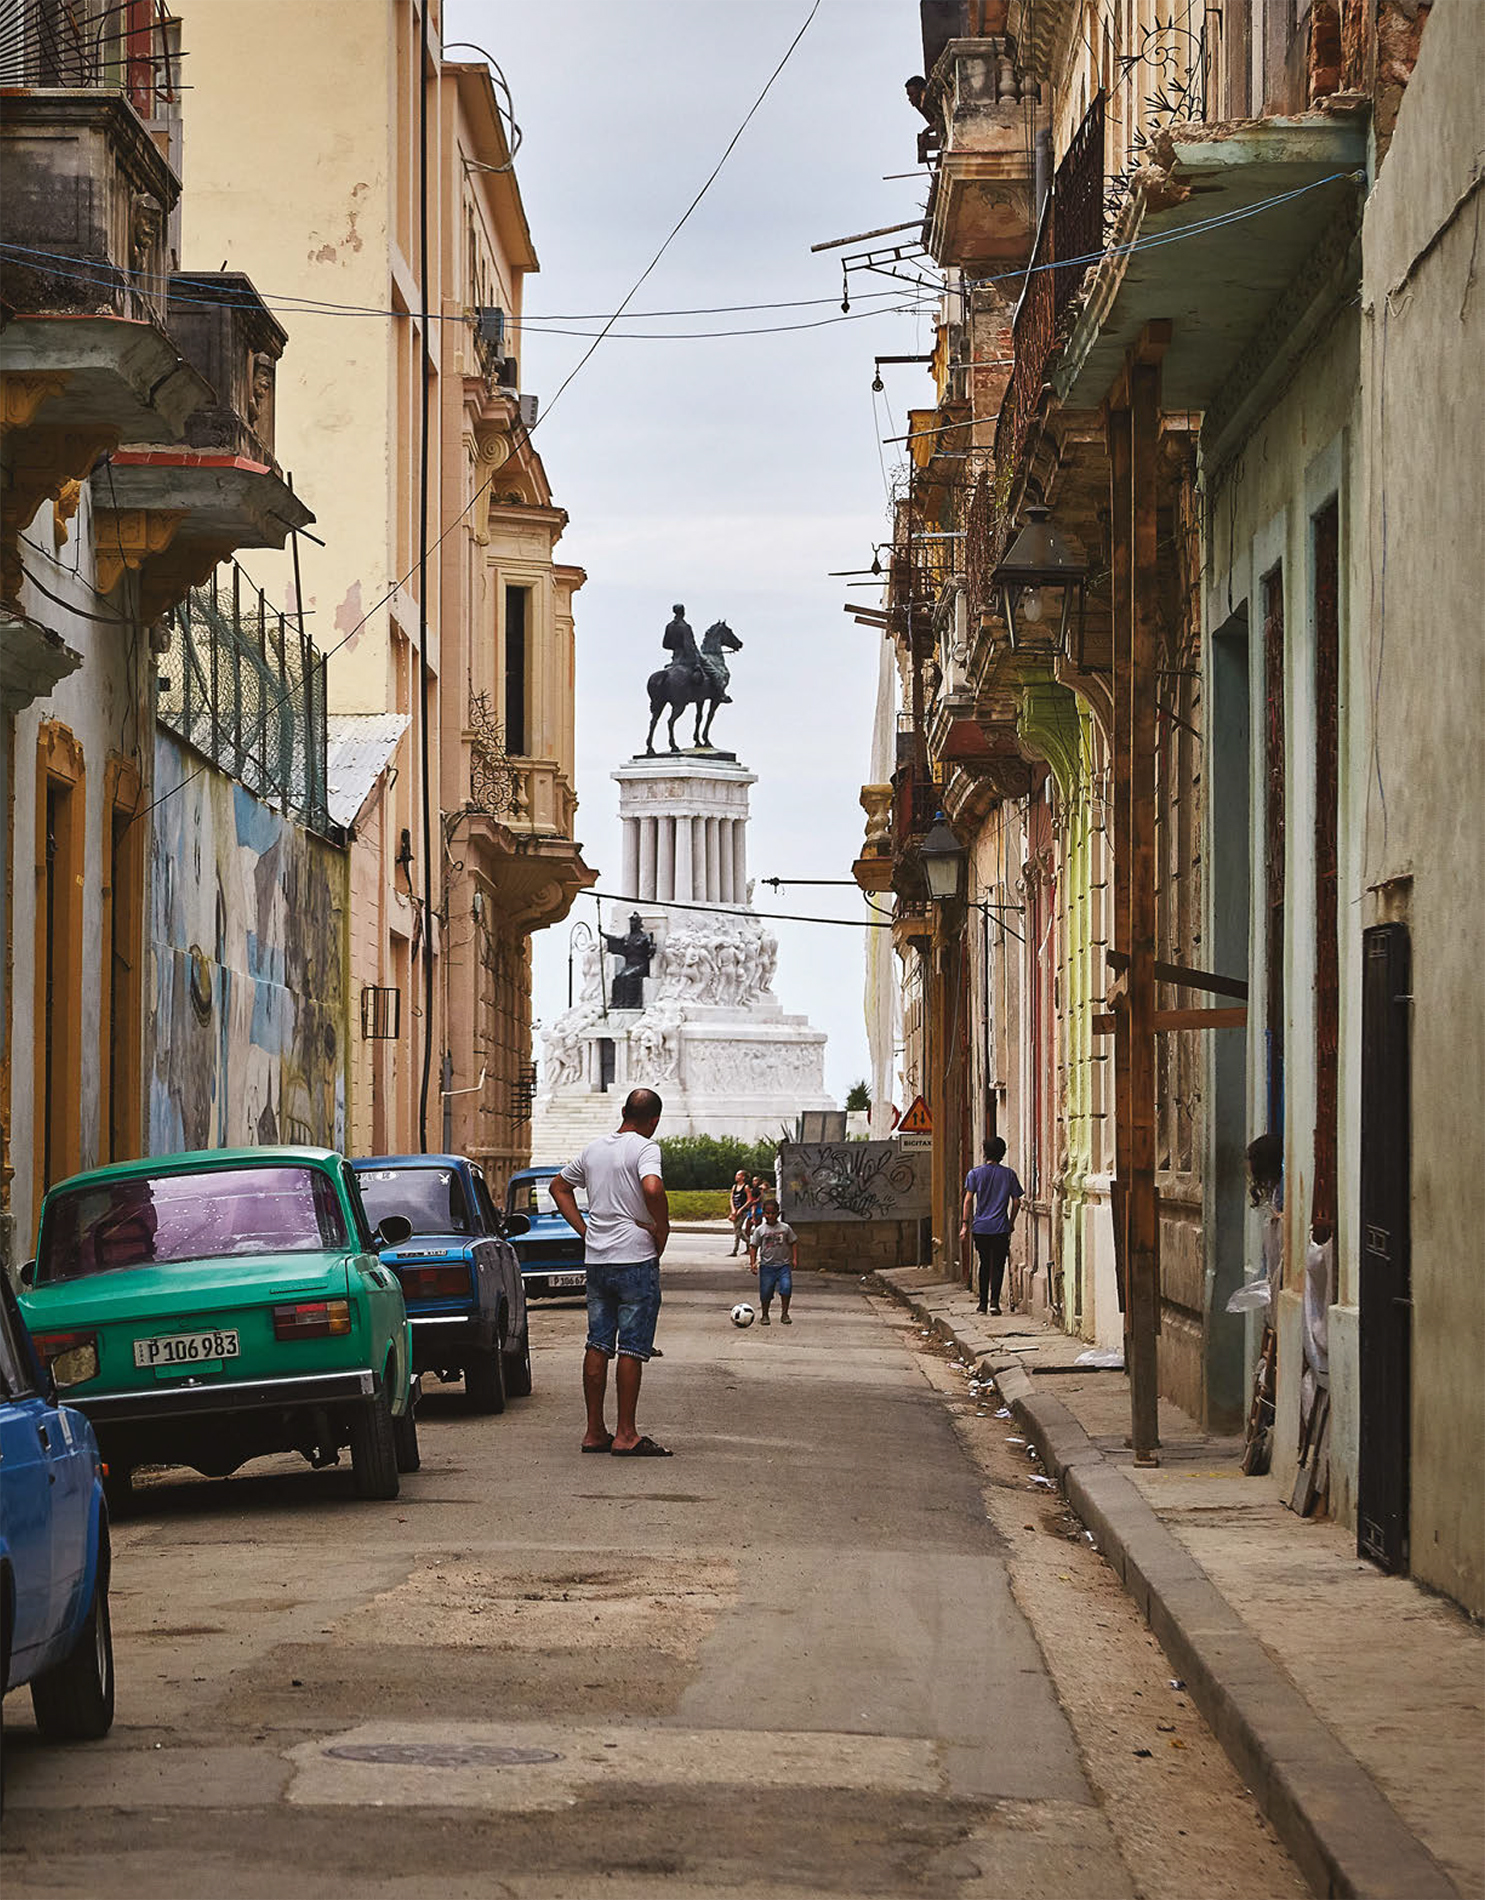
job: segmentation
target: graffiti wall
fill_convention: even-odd
[[[151,936],[154,1011],[148,1115],[149,1152],[156,1154],[203,1147],[289,1142],[344,1146],[348,1025],[345,944],[347,855],[261,803],[236,781],[202,763],[163,728],[156,728]]]
[[[783,1143],[779,1155],[782,1210],[790,1224],[854,1221],[873,1222],[912,1220],[929,1214],[931,1154],[906,1152],[893,1140],[815,1144]]]

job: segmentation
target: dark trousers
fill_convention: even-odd
[[[1007,1263],[1011,1236],[1008,1232],[996,1234],[976,1234],[972,1236],[978,1260],[978,1294],[980,1311],[987,1309],[987,1291],[989,1304],[999,1307]]]

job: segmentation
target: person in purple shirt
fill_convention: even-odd
[[[1025,1191],[1013,1170],[1003,1165],[1007,1143],[996,1136],[983,1143],[984,1162],[971,1170],[965,1180],[961,1234],[972,1234],[978,1261],[979,1312],[1001,1313],[1000,1300],[1012,1233]]]

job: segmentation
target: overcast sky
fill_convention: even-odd
[[[870,302],[853,302],[853,320],[776,334],[705,340],[606,340],[536,435],[556,497],[572,518],[558,552],[590,576],[576,601],[578,834],[603,888],[618,890],[619,842],[612,768],[642,745],[648,714],[643,682],[662,658],[661,635],[677,599],[697,632],[724,616],[746,645],[732,660],[734,705],[720,710],[713,736],[756,773],[749,869],[755,877],[846,878],[864,833],[858,793],[867,771],[878,659],[877,636],[842,613],[842,602],[878,598],[827,573],[866,567],[888,528],[883,474],[903,453],[878,438],[902,430],[904,408],[932,401],[925,369],[887,369],[885,397],[872,398],[873,355],[930,348],[929,320],[908,313],[855,318]],[[516,166],[542,271],[526,285],[527,318],[612,311],[703,181],[810,8],[803,0],[571,0],[560,8],[503,0],[446,0],[446,38],[478,40],[504,68],[524,138]],[[619,323],[620,331],[670,332],[839,319],[839,254],[810,255],[811,243],[910,220],[921,206],[922,180],[883,176],[914,171],[917,122],[901,87],[922,61],[912,0],[827,0],[707,196],[634,301],[636,311],[823,298],[816,308]],[[828,1032],[827,1084],[838,1101],[866,1068],[861,931],[779,923],[778,998]],[[587,344],[530,330],[523,344],[522,387],[548,399]],[[536,937],[537,1015],[547,1023],[565,1006],[569,922]],[[758,888],[756,907],[860,918],[855,890]],[[858,277],[860,292],[892,290],[887,279]]]

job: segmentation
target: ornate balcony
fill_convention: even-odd
[[[142,568],[141,608],[147,620],[158,616],[207,579],[220,561],[241,548],[282,547],[291,530],[309,525],[315,517],[294,494],[274,459],[274,385],[287,335],[244,274],[228,273],[177,273],[170,278],[169,326],[184,358],[211,383],[216,397],[189,417],[182,446],[158,448],[132,444],[113,455],[106,498],[116,513],[132,522],[144,517],[176,525],[159,547],[139,546],[137,560],[128,556],[128,538],[105,520],[99,527],[100,585],[106,589],[126,565]]]
[[[924,244],[938,264],[987,273],[1025,262],[1034,236],[1035,210],[1027,115],[1030,109],[1036,121],[1032,133],[1045,123],[1045,113],[1035,104],[1036,88],[1023,78],[1015,63],[1011,41],[1001,37],[949,40],[929,79],[923,108],[939,129],[941,152],[927,209]]]
[[[189,416],[212,395],[206,380],[185,361],[166,327],[167,221],[179,195],[180,183],[122,90],[6,91],[0,98],[0,163],[7,181],[0,216],[0,298],[9,309],[0,336],[4,485],[0,522],[0,592],[13,600],[20,583],[19,535],[44,502],[87,475],[102,454],[122,441],[154,443],[179,440]]]

